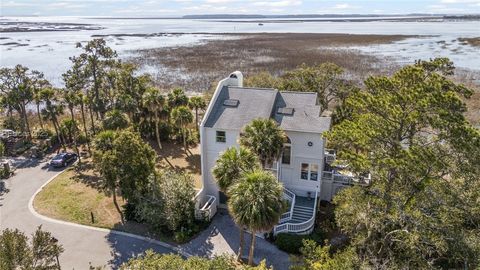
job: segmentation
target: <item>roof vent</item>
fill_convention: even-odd
[[[284,108],[278,108],[277,112],[278,114],[287,115],[293,115],[294,111],[294,108],[282,107]]]
[[[231,107],[238,107],[239,103],[239,100],[235,99],[226,99],[223,103],[224,106]]]

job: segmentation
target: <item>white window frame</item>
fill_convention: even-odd
[[[301,162],[300,165],[300,180],[307,181],[312,181],[316,182],[319,181],[319,171],[320,165],[317,163]],[[302,170],[303,164],[307,164],[307,179],[303,179],[302,176],[303,171]],[[312,169],[313,166],[317,166],[316,174],[316,178],[314,181],[312,178],[312,172],[314,172]]]
[[[218,130],[216,130],[216,143],[226,143],[226,131]],[[219,136],[219,132],[223,132],[224,135],[223,136]],[[219,141],[219,137],[220,138],[223,137],[223,141]]]

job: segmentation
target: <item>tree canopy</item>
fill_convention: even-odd
[[[363,264],[376,268],[441,268],[476,267],[480,262],[480,212],[478,195],[480,188],[480,132],[466,121],[463,114],[466,110],[463,100],[471,95],[471,90],[450,80],[448,76],[453,74],[453,64],[447,59],[437,59],[430,61],[419,61],[396,72],[393,76],[370,77],[365,82],[365,88],[347,99],[346,103],[351,109],[351,117],[339,123],[326,136],[338,151],[338,156],[348,162],[353,170],[358,173],[370,172],[373,180],[368,187],[354,187],[345,189],[335,197],[336,211],[336,222],[349,237],[357,255]]]

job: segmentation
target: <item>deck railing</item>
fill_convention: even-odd
[[[325,154],[326,163],[331,164],[336,160],[336,154],[335,150],[331,149],[325,149],[324,156]]]
[[[333,182],[348,185],[358,184],[363,185],[368,185],[370,182],[371,178],[370,174],[363,176],[354,176],[346,175],[332,171],[323,171],[322,174],[322,179],[333,181]]]
[[[314,227],[316,214],[317,201],[318,197],[318,192],[315,192],[314,208],[313,213],[311,218],[304,222],[300,223],[287,223],[276,225],[273,232],[275,236],[279,233],[291,233],[304,234],[308,234],[312,232]]]
[[[283,197],[284,199],[289,201],[290,203],[290,210],[282,214],[280,219],[279,223],[283,223],[288,221],[292,219],[294,206],[295,204],[296,195],[288,189],[284,188],[283,191]]]

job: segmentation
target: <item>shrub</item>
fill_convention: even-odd
[[[166,228],[170,231],[177,231],[182,228],[192,228],[194,221],[194,203],[192,199],[195,195],[195,191],[193,185],[193,180],[191,176],[187,174],[167,170],[149,178],[148,190],[147,194],[143,194],[136,211],[139,216],[149,224],[159,229]]]
[[[48,129],[39,129],[35,132],[35,136],[39,139],[47,139],[54,135],[54,132],[52,130]]]
[[[7,116],[2,122],[2,127],[6,129],[16,130],[20,130],[22,127],[22,121],[20,118],[12,116]]]
[[[299,235],[293,234],[281,233],[277,235],[274,244],[280,249],[288,253],[295,254],[300,254],[303,246],[303,240],[306,239],[315,241],[318,244],[323,244],[324,239],[323,235],[319,230],[309,235]]]

